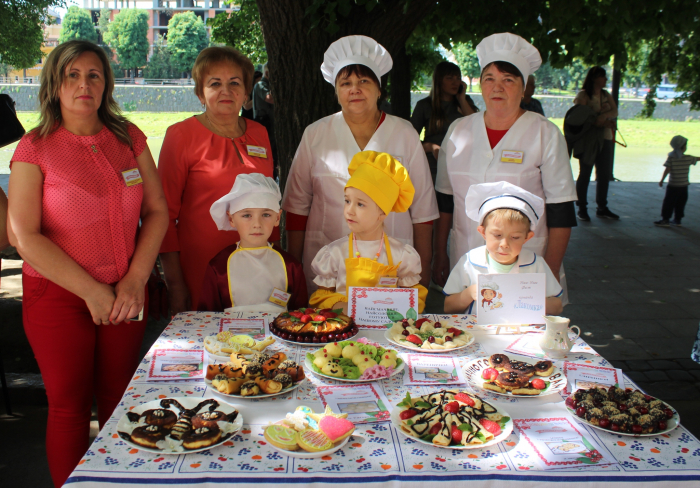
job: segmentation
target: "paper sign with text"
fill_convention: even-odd
[[[413,354],[409,354],[406,359],[408,374],[404,374],[404,385],[427,385],[450,384],[460,384],[465,383],[459,363],[457,358],[446,356],[441,356],[432,354],[428,355]]]
[[[219,332],[228,331],[236,335],[247,335],[258,341],[265,339],[267,322],[265,319],[259,318],[222,318],[220,321]]]
[[[361,384],[330,386],[320,386],[317,390],[324,406],[329,406],[335,412],[348,414],[347,419],[355,424],[362,423],[371,423],[390,420],[390,413],[387,407],[390,403],[378,383],[371,384]]]
[[[623,389],[625,388],[623,374],[621,370],[616,368],[608,368],[591,365],[568,362],[564,362],[563,368],[568,380],[565,393],[570,394],[578,389],[605,388],[616,385]]]
[[[546,275],[542,273],[514,273],[510,274],[478,274],[478,282],[476,306],[477,312],[477,324],[482,325],[521,324],[544,324],[546,288]]]
[[[147,377],[148,381],[184,380],[191,379],[202,379],[204,375],[204,365],[203,350],[156,349],[153,354]]]
[[[381,288],[349,287],[349,312],[360,329],[384,329],[386,325],[395,321],[388,317],[417,318],[418,304],[418,290],[414,288]]]

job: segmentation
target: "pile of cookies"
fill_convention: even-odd
[[[347,419],[347,414],[334,414],[328,406],[322,414],[317,414],[307,407],[300,406],[292,413],[288,413],[286,417],[277,423],[267,426],[264,431],[264,437],[269,443],[278,448],[287,451],[294,451],[301,450],[311,453],[327,451],[354,433],[355,425]]]
[[[494,354],[489,359],[490,368],[483,369],[482,376],[483,382],[482,388],[500,393],[509,392],[514,395],[538,395],[547,388],[548,382],[542,378],[551,376],[554,370],[554,364],[548,360],[542,360],[533,365],[526,362],[513,360],[504,354]]]
[[[211,381],[214,388],[221,393],[229,395],[252,396],[263,394],[275,394],[280,393],[300,382],[305,378],[303,367],[287,357],[284,353],[280,352],[271,355],[262,352],[253,354],[250,359],[242,354],[232,354],[229,362],[222,364],[211,364],[207,366],[206,379]]]
[[[245,335],[236,335],[229,331],[223,331],[217,334],[209,336],[204,339],[204,348],[211,354],[218,356],[225,356],[231,354],[244,354],[248,355],[262,351],[275,342],[275,338],[271,336],[262,341],[257,341],[249,336]]]

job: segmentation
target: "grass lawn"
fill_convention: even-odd
[[[621,120],[618,127],[628,144],[628,148],[616,147],[615,176],[624,181],[647,181],[655,182],[659,180],[663,171],[662,166],[667,154],[671,149],[669,143],[673,136],[679,134],[689,139],[688,154],[700,155],[700,121],[681,122],[660,120]],[[193,115],[189,112],[173,113],[130,112],[125,115],[148,136],[148,143],[155,160],[157,161],[165,132],[169,126]],[[9,174],[9,162],[17,144],[13,144],[0,149],[0,174]],[[20,112],[19,117],[25,128],[30,129],[38,123],[38,112]],[[691,168],[690,182],[700,183],[700,168]],[[578,160],[572,159],[572,168],[575,178],[578,173]],[[558,127],[562,127],[562,119],[551,119]]]

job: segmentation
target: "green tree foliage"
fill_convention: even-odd
[[[48,25],[52,23],[51,19],[48,15],[48,8],[62,5],[64,0],[1,0],[0,5],[0,62],[22,69],[32,68],[45,54],[40,50],[43,43],[43,25]]]
[[[114,73],[118,73],[121,69],[119,65],[114,58],[114,50],[108,45],[106,41],[111,24],[110,15],[111,17],[111,10],[107,9],[101,9],[99,14],[97,30],[98,32],[98,42],[107,55],[107,56],[110,61],[110,65]]]
[[[201,18],[196,15],[191,11],[174,15],[169,21],[168,26],[167,42],[171,57],[172,65],[180,72],[190,72],[198,55],[208,44],[207,33],[203,22]]]
[[[164,36],[158,36],[153,46],[153,50],[147,66],[144,72],[144,76],[148,78],[167,79],[176,78],[177,76],[176,70],[172,67],[171,56],[167,43]]]
[[[417,28],[411,35],[406,43],[406,50],[409,60],[412,90],[417,90],[424,89],[427,80],[432,80],[432,76],[435,66],[440,62],[445,60],[444,56],[439,52],[439,47],[430,36],[426,35]]]
[[[61,25],[61,29],[58,42],[63,43],[72,40],[85,40],[96,43],[98,39],[97,33],[93,23],[91,15],[88,11],[76,6],[70,6]]]
[[[264,64],[268,60],[258,8],[255,0],[242,0],[237,3],[241,6],[239,11],[230,13],[224,12],[218,14],[213,18],[208,19],[207,23],[212,29],[212,41],[234,47],[249,58],[255,64]]]
[[[132,70],[146,65],[149,46],[147,37],[148,29],[148,12],[138,9],[123,9],[115,16],[114,21],[110,23],[108,31],[104,34],[104,38],[107,43],[116,53],[118,57],[120,68]]]
[[[461,68],[462,76],[466,76],[469,80],[469,90],[471,91],[473,79],[480,77],[480,73],[481,71],[475,49],[471,42],[461,43],[462,42],[453,44],[452,52],[455,57],[456,64]]]

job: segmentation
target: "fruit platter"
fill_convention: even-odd
[[[615,385],[608,388],[601,388],[579,389],[566,399],[565,404],[570,413],[577,416],[579,420],[595,428],[620,435],[637,436],[655,436],[668,433],[680,425],[680,418],[676,410],[666,403],[641,391],[628,388],[624,390]]]
[[[288,343],[305,345],[326,343],[352,339],[358,334],[358,329],[353,319],[338,310],[307,308],[283,312],[270,323],[270,330],[273,335]]]
[[[391,417],[392,424],[399,432],[424,444],[451,449],[469,449],[486,447],[502,441],[513,431],[513,421],[506,412],[486,402],[476,395],[461,390],[442,390],[413,399],[408,393],[392,412]]]
[[[468,346],[474,342],[474,337],[471,333],[459,328],[446,325],[424,317],[416,319],[410,318],[403,318],[388,325],[388,329],[385,333],[385,338],[391,343],[408,349],[425,353],[438,353],[458,350]]]
[[[308,407],[299,405],[293,413],[287,413],[285,418],[266,427],[263,434],[266,440],[272,445],[277,448],[279,453],[292,457],[309,459],[322,457],[337,451],[345,445],[353,434],[355,427],[353,423],[347,419],[347,413],[338,414],[333,412],[328,406],[323,413],[316,413]]]
[[[563,391],[567,384],[566,375],[553,363],[548,360],[535,360],[529,357],[512,355],[495,354],[487,358],[479,358],[466,363],[463,370],[466,378],[469,383],[479,389],[500,395],[515,397],[532,397],[543,396]]]
[[[304,365],[316,374],[320,376],[341,381],[356,382],[372,381],[387,378],[400,373],[405,368],[405,363],[395,350],[386,349],[375,343],[362,339],[358,341],[345,341],[330,343],[312,353],[307,353]]]

